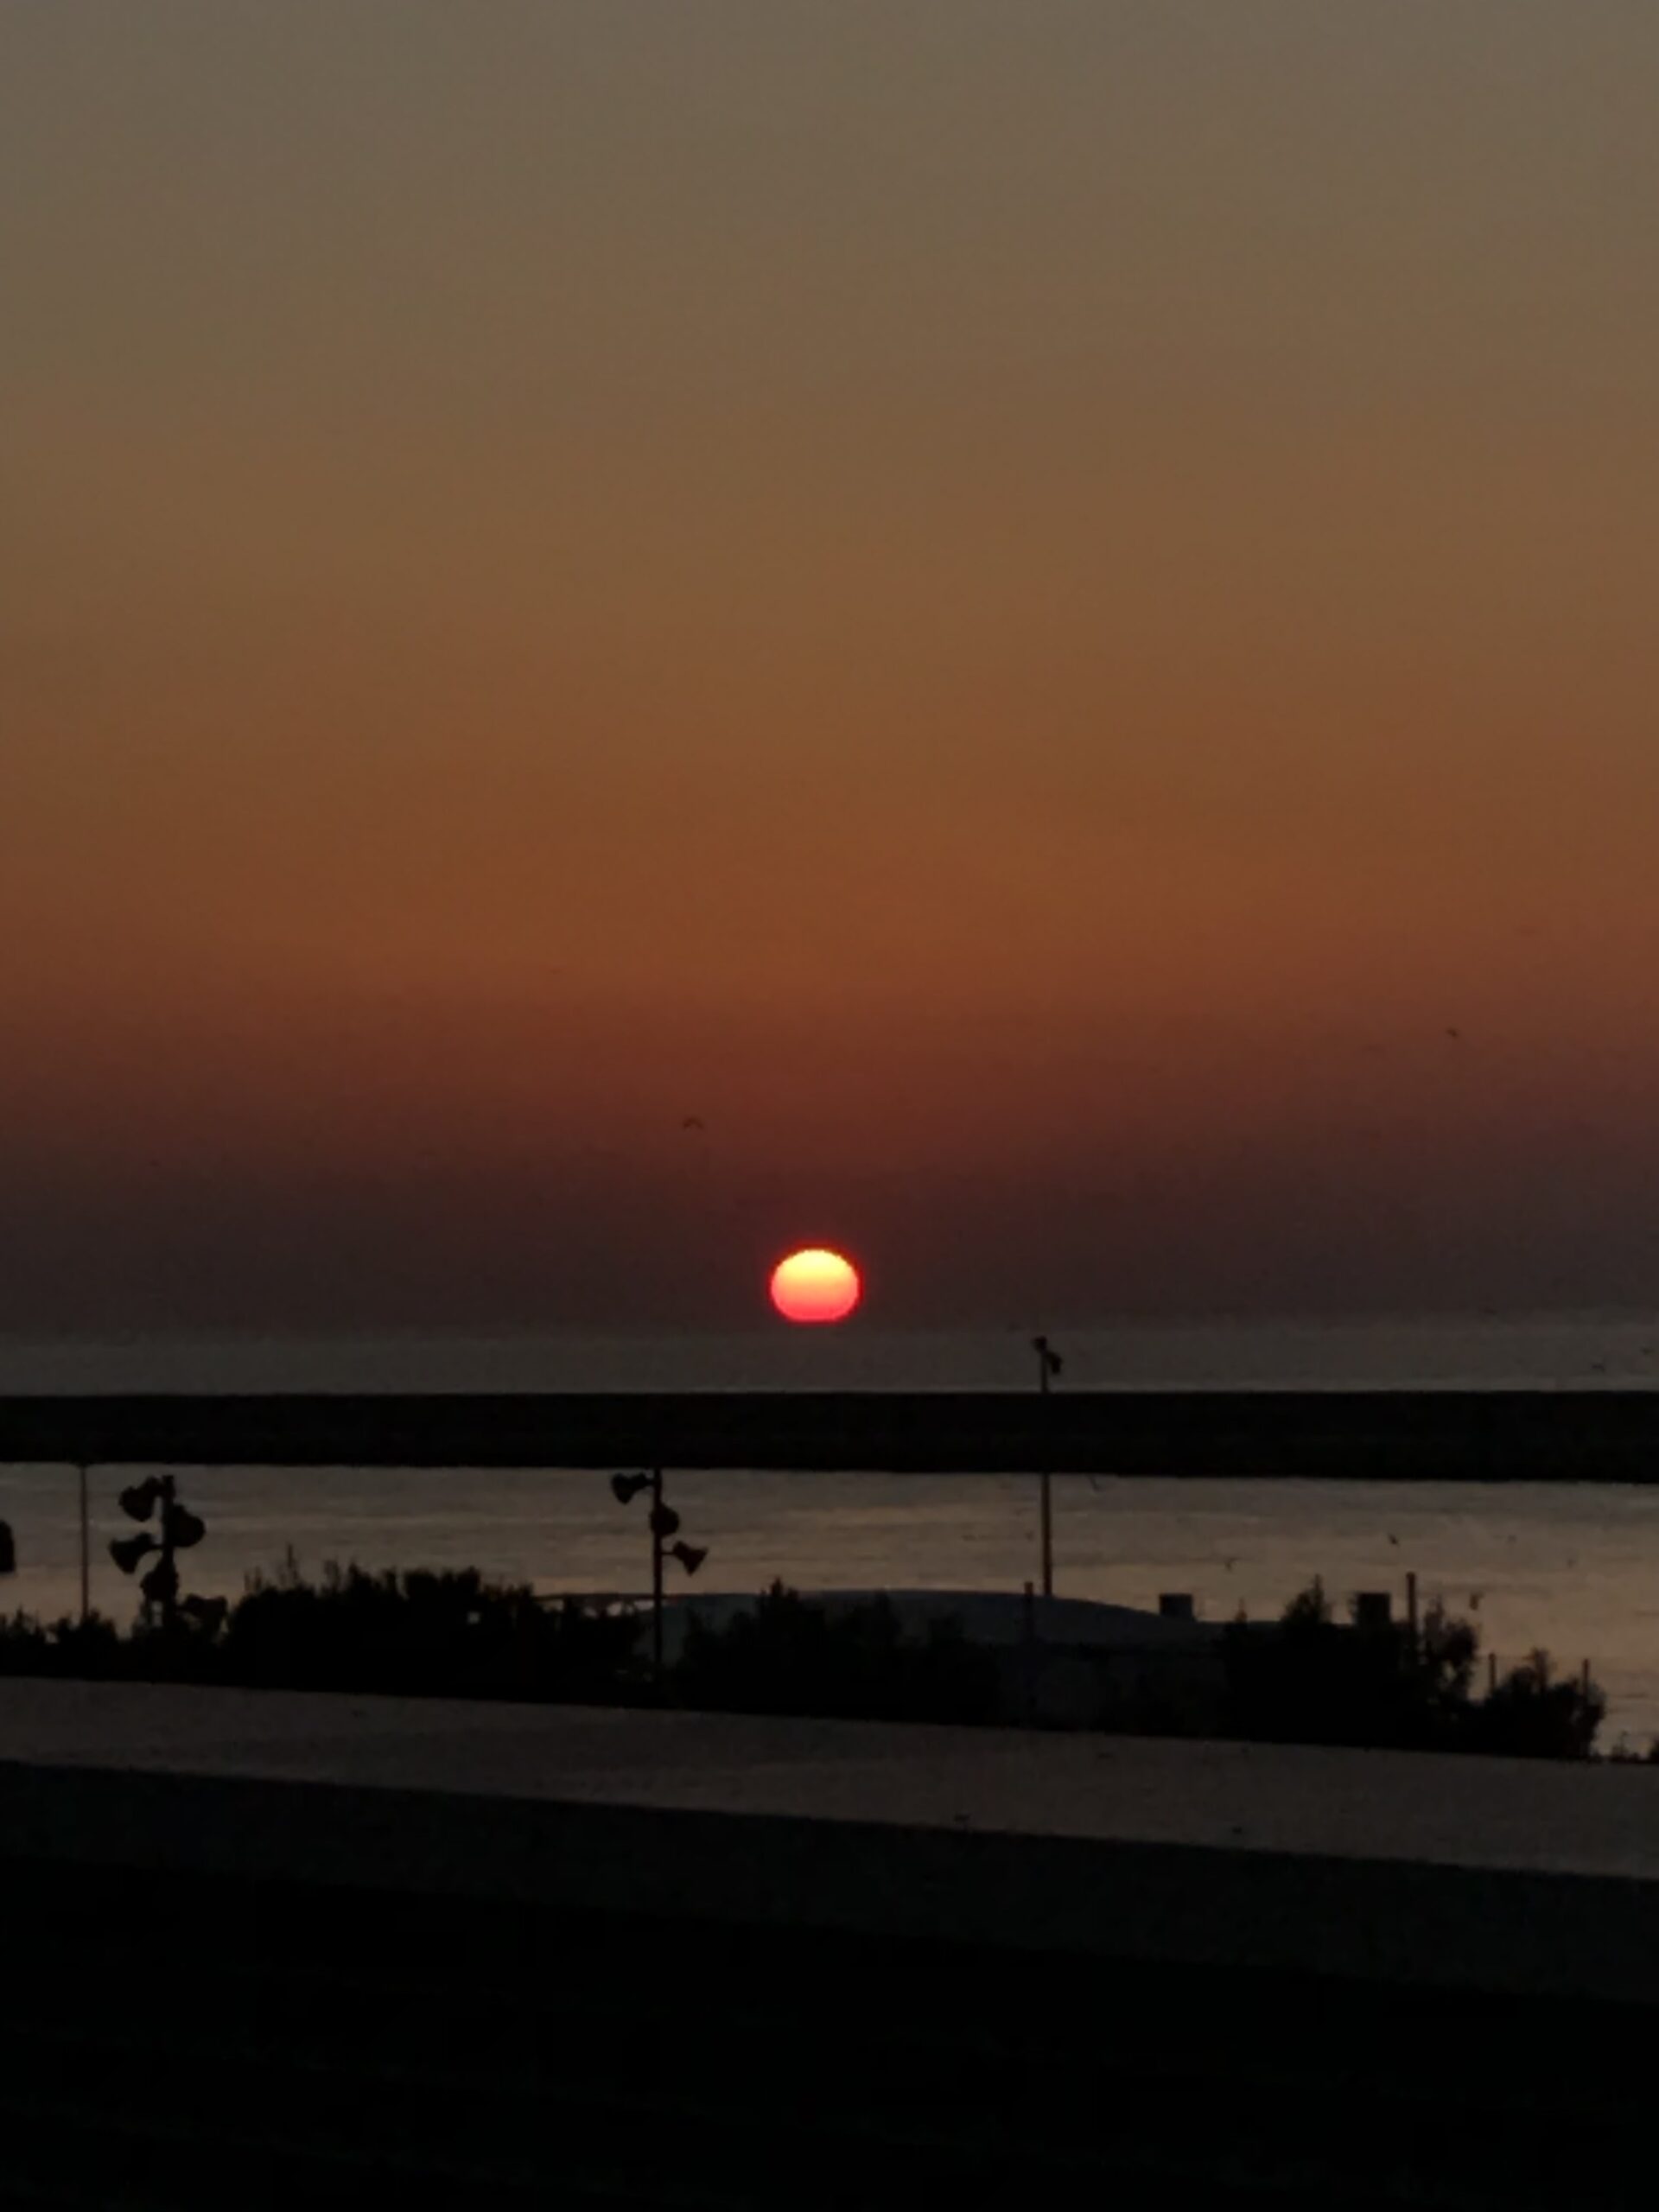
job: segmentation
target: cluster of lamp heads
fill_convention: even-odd
[[[654,1493],[649,1524],[654,1544],[660,1547],[664,1555],[674,1558],[690,1577],[696,1573],[709,1555],[707,1548],[690,1544],[678,1535],[682,1524],[679,1514],[664,1502],[660,1494],[661,1474],[647,1471],[632,1473],[619,1472],[611,1478],[610,1488],[618,1503],[626,1505],[645,1491]]]
[[[118,1499],[123,1511],[135,1522],[149,1522],[160,1512],[156,1529],[146,1528],[128,1537],[112,1539],[108,1548],[114,1562],[124,1574],[134,1575],[146,1558],[153,1561],[140,1579],[140,1590],[147,1601],[161,1607],[165,1619],[175,1612],[189,1616],[211,1632],[221,1625],[229,1609],[226,1599],[180,1596],[176,1554],[199,1545],[206,1534],[206,1523],[178,1498],[176,1480],[172,1475],[153,1475],[123,1490]]]

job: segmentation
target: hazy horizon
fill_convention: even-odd
[[[1659,1305],[1656,679],[1659,14],[1644,0],[1399,10],[1362,0],[610,0],[79,1],[0,14],[0,1332],[733,1327],[763,1314],[765,1269],[790,1243],[840,1243],[865,1264],[881,1323]]]
[[[451,1331],[283,1333],[234,1331],[29,1338],[0,1332],[0,1393],[358,1391],[1032,1390],[1035,1382],[1032,1321],[960,1328],[883,1326],[866,1315],[842,1328],[795,1329],[774,1321],[728,1329],[530,1330],[486,1335]],[[1269,1322],[1217,1316],[1177,1322],[1068,1320],[1044,1338],[1061,1348],[1067,1391],[1142,1388],[1659,1389],[1659,1313],[1643,1313],[1278,1317]]]

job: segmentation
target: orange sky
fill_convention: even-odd
[[[872,1257],[896,1320],[1313,1305],[1642,1301],[1659,1296],[1656,890],[1659,291],[1652,283],[1659,19],[1645,0],[1424,10],[1321,0],[1117,6],[1079,0],[699,0],[125,3],[86,0],[0,16],[0,179],[7,333],[0,368],[0,1128],[1,1325],[726,1320],[747,1313],[778,1243],[840,1238]]]

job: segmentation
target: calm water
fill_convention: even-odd
[[[1480,1624],[1487,1647],[1509,1662],[1541,1643],[1566,1666],[1589,1657],[1611,1701],[1608,1736],[1659,1734],[1659,1491],[1251,1483],[1065,1480],[1056,1484],[1057,1582],[1062,1592],[1147,1605],[1161,1590],[1191,1590],[1206,1615],[1270,1614],[1316,1572],[1333,1593],[1402,1586],[1406,1570]],[[898,1337],[855,1331],[732,1338],[85,1345],[0,1345],[0,1389],[237,1388],[1030,1387],[1025,1333]],[[276,1566],[289,1545],[308,1571],[333,1558],[374,1566],[472,1565],[548,1588],[636,1589],[642,1576],[644,1525],[610,1500],[603,1474],[204,1471],[188,1476],[188,1496],[207,1514],[210,1536],[194,1560],[193,1587],[234,1593],[250,1570]],[[729,1475],[675,1476],[671,1491],[693,1538],[711,1547],[705,1586],[749,1591],[778,1576],[800,1586],[1018,1587],[1036,1572],[1035,1483],[1020,1479]],[[1659,1384],[1659,1329],[1646,1321],[1592,1316],[1522,1322],[1093,1332],[1059,1336],[1069,1384]],[[2,1600],[49,1615],[72,1607],[78,1586],[74,1478],[58,1469],[0,1470],[0,1511],[16,1528],[21,1563]],[[125,1527],[114,1502],[125,1474],[93,1473],[93,1602],[124,1615],[133,1591],[107,1560],[105,1539]]]

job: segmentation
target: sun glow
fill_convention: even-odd
[[[858,1269],[841,1254],[815,1247],[795,1252],[777,1265],[771,1280],[771,1296],[775,1308],[785,1319],[797,1324],[829,1324],[845,1319],[859,1304],[862,1288]]]

